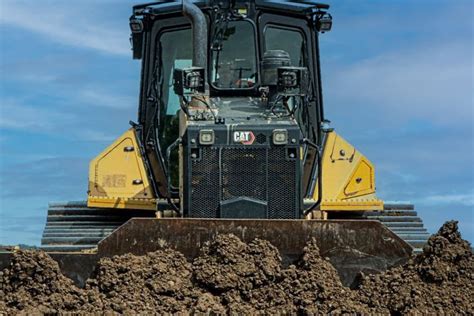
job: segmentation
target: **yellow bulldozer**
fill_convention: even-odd
[[[192,259],[201,244],[221,233],[232,233],[245,240],[256,238],[267,239],[279,249],[285,262],[290,263],[298,257],[308,239],[317,238],[323,256],[328,257],[338,270],[344,283],[351,284],[358,272],[380,271],[404,261],[415,251],[419,251],[429,236],[412,205],[386,204],[376,196],[374,165],[358,150],[330,128],[324,114],[319,52],[319,37],[332,28],[332,16],[328,13],[329,6],[309,0],[241,0],[219,1],[163,0],[134,7],[130,22],[133,58],[141,61],[141,77],[137,119],[123,135],[90,162],[87,202],[50,203],[41,246],[59,262],[65,273],[81,284],[99,257],[131,252],[139,255],[164,247],[174,247]]]

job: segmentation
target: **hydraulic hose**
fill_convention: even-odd
[[[323,191],[322,178],[322,156],[320,147],[310,140],[308,139],[304,139],[303,142],[316,149],[317,156],[318,172],[318,198],[316,202],[311,206],[308,209],[304,210],[303,215],[304,217],[317,208],[320,207],[322,200]]]

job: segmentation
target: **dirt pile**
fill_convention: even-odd
[[[222,235],[212,242],[203,247],[200,256],[194,260],[193,266],[196,280],[199,286],[220,298],[222,304],[228,313],[235,314],[250,314],[263,313],[267,314],[284,313],[292,314],[299,313],[320,313],[367,312],[366,308],[354,299],[355,294],[341,284],[337,272],[331,264],[320,257],[318,248],[314,240],[310,242],[304,250],[304,254],[299,263],[286,269],[281,269],[281,259],[277,249],[266,241],[257,239],[248,244],[243,242],[233,235]]]
[[[135,314],[139,312],[150,313],[181,313],[192,309],[194,304],[202,293],[193,287],[192,278],[192,266],[181,253],[169,249],[162,251],[157,251],[144,256],[135,256],[130,254],[101,259],[96,269],[95,276],[87,282],[86,288],[101,306],[99,309],[106,310],[112,310],[120,313]]]
[[[75,311],[80,310],[87,306],[89,302],[86,292],[74,286],[73,282],[68,278],[61,274],[58,264],[46,254],[42,252],[32,251],[20,251],[14,253],[9,267],[0,272],[0,312],[4,312],[9,315],[21,310],[28,314],[34,312],[36,313],[53,314],[59,311]]]
[[[326,314],[375,314],[422,313],[428,314],[451,313],[463,313],[473,310],[474,281],[473,254],[468,242],[461,239],[456,222],[448,222],[430,239],[423,252],[404,266],[392,269],[380,275],[363,276],[359,289],[352,290],[343,286],[334,267],[325,259],[320,256],[318,247],[314,239],[308,243],[300,260],[287,268],[283,268],[278,250],[267,241],[257,239],[247,244],[233,235],[220,235],[203,246],[197,258],[190,262],[180,253],[170,249],[157,251],[144,256],[126,255],[100,259],[92,279],[88,280],[85,289],[80,289],[60,273],[57,263],[44,253],[32,251],[20,251],[15,253],[10,266],[0,273],[0,313],[13,314],[18,312],[63,313],[69,312],[143,314]]]
[[[358,291],[361,297],[361,302],[381,313],[402,314],[408,313],[413,314],[436,314],[445,313],[462,314],[468,311],[474,312],[474,259],[470,244],[461,238],[456,221],[445,222],[436,234],[430,237],[421,254],[411,259],[407,264],[390,270],[382,274],[368,276],[363,279]]]

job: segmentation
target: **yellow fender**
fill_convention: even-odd
[[[350,144],[335,132],[329,132],[327,136],[322,159],[322,172],[323,196],[320,209],[324,211],[350,211],[373,210],[383,210],[383,201],[375,197],[375,168],[370,161]],[[318,200],[318,191],[316,188],[313,199]]]
[[[112,144],[90,162],[89,175],[88,206],[92,207],[128,209],[135,209],[156,210],[156,199],[150,184],[139,148],[136,136],[135,130],[131,128],[121,136]]]

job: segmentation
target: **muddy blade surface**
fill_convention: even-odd
[[[316,239],[323,257],[327,257],[336,268],[344,284],[351,285],[359,272],[370,273],[383,271],[394,265],[404,263],[411,254],[412,250],[409,245],[378,221],[362,220],[331,220],[327,221],[307,220],[254,220],[210,219],[167,219],[133,218],[99,243],[98,248],[98,256],[110,256],[128,253],[140,255],[166,247],[172,248],[181,252],[189,259],[196,257],[201,246],[218,234],[233,234],[247,242],[257,238],[267,240],[279,249],[284,263],[288,265],[297,261],[301,256],[306,243],[312,238]]]

